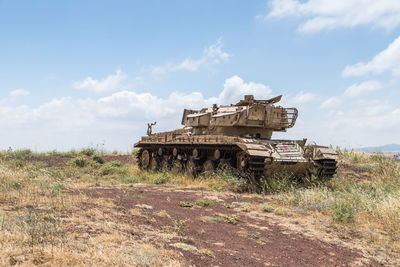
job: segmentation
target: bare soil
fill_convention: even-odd
[[[329,242],[325,239],[288,228],[279,223],[271,213],[263,212],[254,208],[248,209],[249,205],[255,207],[268,201],[261,196],[213,192],[202,189],[184,188],[168,185],[150,185],[136,184],[129,187],[118,186],[100,187],[85,187],[68,191],[71,195],[80,194],[88,196],[92,201],[83,204],[80,208],[83,213],[96,209],[108,212],[99,204],[93,204],[93,199],[99,199],[98,203],[105,199],[114,203],[115,210],[108,215],[116,224],[121,223],[132,225],[131,229],[123,229],[126,235],[140,243],[150,243],[156,247],[175,251],[185,266],[381,266],[376,261],[363,255],[361,251],[342,246],[334,242]],[[72,158],[56,156],[33,157],[31,161],[39,161],[49,166],[61,166]],[[136,159],[130,155],[103,155],[105,162],[118,160],[126,164],[136,164]],[[209,199],[214,204],[204,207],[200,207],[194,203],[200,199]],[[195,204],[191,207],[182,207],[180,202],[189,202]],[[92,231],[90,236],[99,235],[103,233]],[[343,172],[347,170],[349,166],[340,166]],[[361,176],[369,174],[363,172]]]
[[[210,192],[199,189],[180,189],[174,186],[158,185],[138,185],[128,188],[84,188],[69,192],[73,194],[84,194],[91,198],[110,199],[120,211],[139,210],[139,212],[119,212],[114,214],[114,221],[128,223],[141,231],[126,232],[139,242],[149,242],[157,246],[177,251],[186,265],[199,266],[379,266],[377,262],[364,258],[361,252],[306,236],[304,234],[287,229],[271,219],[268,213],[260,211],[248,211],[245,205],[258,205],[264,201],[261,197]],[[184,201],[194,203],[199,199],[211,199],[213,204],[207,207],[200,207],[195,204],[191,207],[181,207],[180,203]],[[91,204],[82,206],[83,211],[102,207],[95,207]],[[226,218],[235,218],[230,224]]]

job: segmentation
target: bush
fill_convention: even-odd
[[[32,151],[28,149],[24,149],[26,150],[18,150],[14,152],[14,154],[15,158],[23,160],[32,157]]]
[[[13,151],[11,150],[7,151],[3,151],[0,153],[0,157],[4,159],[11,160],[9,159],[21,160],[25,160],[31,158],[33,154],[31,150],[27,149],[23,149],[25,150],[17,150]]]
[[[116,161],[111,161],[107,163],[109,166],[116,167],[122,167],[124,165],[121,161],[115,160]]]
[[[106,163],[102,166],[100,171],[101,175],[105,176],[108,175],[114,175],[127,176],[129,171],[129,169],[119,161],[113,161]]]
[[[238,215],[226,215],[225,218],[225,222],[236,225],[237,223],[240,219]]]
[[[140,149],[136,148],[133,148],[132,153],[133,156],[136,157]]]
[[[94,155],[92,159],[96,162],[98,162],[100,164],[104,164],[105,161],[104,160],[101,155],[97,154],[95,155]]]
[[[334,220],[339,222],[346,223],[353,221],[354,217],[354,210],[353,206],[349,203],[344,201],[340,201],[340,202],[335,203],[333,207],[332,207],[330,211],[332,216]]]
[[[182,201],[180,203],[181,208],[182,207],[193,207],[194,204],[192,202]]]
[[[211,200],[205,199],[200,199],[196,201],[196,205],[203,207],[208,206],[209,206],[213,205],[213,202]]]
[[[153,183],[158,185],[160,184],[164,184],[168,182],[169,180],[169,176],[167,174],[163,173],[161,174],[156,177],[155,178],[153,181]]]
[[[80,152],[80,154],[85,155],[90,157],[94,155],[95,154],[95,150],[92,148],[85,148],[84,150],[83,148]]]
[[[271,206],[267,204],[263,204],[261,207],[262,211],[268,213],[272,212],[274,210],[272,206],[271,208]]]
[[[85,157],[80,156],[72,160],[72,164],[78,167],[85,167],[89,165],[90,163],[90,161]]]

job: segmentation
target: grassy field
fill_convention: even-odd
[[[94,209],[89,212],[80,208],[84,205],[100,205],[106,209],[115,209],[117,204],[106,200],[92,199],[83,194],[70,194],[75,189],[138,184],[167,184],[179,187],[194,187],[208,190],[240,193],[255,190],[254,186],[230,173],[219,173],[208,177],[200,176],[194,179],[181,174],[169,173],[151,173],[139,170],[136,165],[125,163],[119,160],[104,160],[105,156],[89,149],[83,151],[34,153],[28,150],[0,152],[0,253],[1,265],[97,265],[161,265],[180,266],[180,256],[174,251],[164,248],[156,247],[148,243],[133,242],[124,232],[132,227],[125,222],[110,224],[106,212]],[[248,209],[260,209],[291,220],[295,224],[299,222],[309,225],[310,230],[323,234],[328,233],[332,236],[363,248],[369,255],[384,264],[396,264],[400,258],[400,163],[379,155],[371,155],[358,152],[338,150],[341,158],[338,173],[334,178],[328,181],[317,181],[312,178],[306,181],[296,181],[282,177],[276,177],[264,180],[260,186],[264,193],[265,203],[261,206],[249,206]],[[88,238],[92,230],[101,233]]]

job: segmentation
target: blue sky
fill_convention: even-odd
[[[102,144],[109,150],[129,151],[132,145],[146,130],[146,122],[159,121],[155,130],[167,130],[179,127],[181,113],[184,107],[198,108],[216,103],[229,104],[236,101],[246,92],[264,98],[284,94],[282,105],[299,107],[300,115],[297,125],[284,134],[277,134],[276,138],[308,138],[319,143],[353,147],[399,143],[400,119],[400,93],[398,88],[400,72],[400,2],[392,0],[373,1],[369,0],[329,0],[192,1],[22,1],[0,0],[0,149],[28,147],[36,150],[57,149],[62,150]]]

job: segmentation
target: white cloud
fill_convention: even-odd
[[[225,81],[223,90],[215,101],[215,103],[222,104],[234,104],[240,100],[246,94],[250,94],[254,95],[256,99],[266,99],[271,94],[272,90],[267,86],[263,84],[253,82],[245,83],[243,79],[235,75]]]
[[[341,103],[341,99],[338,97],[332,97],[328,99],[321,103],[320,108],[331,108],[335,107]]]
[[[10,92],[9,95],[13,97],[26,96],[30,95],[30,92],[24,89],[20,88],[21,89],[17,89]]]
[[[352,85],[348,87],[344,93],[344,95],[353,97],[358,96],[364,94],[368,92],[381,90],[383,88],[383,84],[381,82],[374,80],[369,80],[371,81],[366,81],[361,83],[357,83]]]
[[[295,96],[288,99],[287,101],[288,105],[295,105],[302,104],[315,100],[317,97],[317,95],[310,93],[306,93],[302,91],[295,95]]]
[[[362,131],[392,131],[394,129],[400,130],[400,108],[394,108],[387,104],[382,103],[378,101],[372,102],[359,102],[357,106],[351,109],[346,112],[339,112],[334,115],[332,119],[329,123],[333,128],[339,128],[346,129],[350,131],[355,129],[358,130],[362,130],[359,134],[362,135]]]
[[[304,32],[315,32],[327,29],[343,28],[346,27],[350,28],[364,25],[388,29],[392,29],[400,24],[400,1],[396,0],[309,0],[305,1],[295,0],[270,0],[270,5],[271,9],[268,15],[260,15],[256,17],[260,19],[277,18],[291,17],[304,18],[305,20],[299,27],[299,31]]]
[[[350,66],[346,66],[343,72],[343,76],[347,77],[348,76],[362,76],[370,73],[375,74],[381,74],[388,71],[392,72],[392,74],[399,76],[400,74],[400,37],[399,37],[391,43],[387,48],[379,53],[370,61],[366,63],[362,62]]]
[[[221,37],[219,38],[216,43],[204,49],[202,58],[196,59],[186,58],[180,63],[175,64],[169,63],[162,66],[157,66],[152,68],[152,73],[156,75],[182,70],[191,71],[197,71],[200,67],[212,65],[227,61],[231,55],[227,53],[222,50],[223,45]]]
[[[164,98],[147,93],[140,93],[124,90],[99,98],[80,98],[64,97],[54,99],[37,107],[0,105],[0,123],[4,132],[11,133],[7,136],[3,135],[0,141],[0,146],[5,148],[25,145],[32,148],[33,144],[43,149],[82,147],[92,143],[96,144],[105,142],[107,148],[112,149],[116,148],[126,150],[146,132],[146,123],[154,120],[158,122],[154,129],[155,131],[172,130],[180,125],[183,108],[197,109],[211,106],[215,103],[220,104],[226,104],[237,103],[246,94],[254,94],[257,98],[264,99],[270,96],[271,90],[267,85],[253,82],[246,82],[238,76],[234,76],[225,80],[223,90],[212,97],[206,98],[200,92],[185,93],[175,92]],[[28,131],[30,135],[24,134]]]
[[[96,80],[91,77],[88,77],[83,80],[84,81],[76,82],[72,85],[77,89],[81,89],[93,91],[99,93],[113,91],[117,91],[115,90],[121,89],[121,83],[128,77],[119,69],[117,69],[115,73],[116,74],[112,74],[101,80]]]

